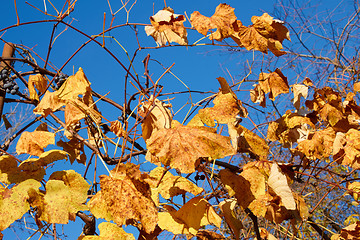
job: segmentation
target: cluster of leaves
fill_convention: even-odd
[[[94,236],[94,231],[77,239],[136,239],[122,229],[123,224],[136,226],[142,239],[154,239],[165,230],[175,235],[184,234],[202,239],[224,239],[229,236],[239,240],[244,223],[239,218],[246,213],[254,222],[254,234],[258,238],[275,239],[270,230],[257,227],[257,218],[278,225],[289,219],[296,235],[300,226],[312,216],[305,198],[294,186],[309,167],[317,161],[325,161],[329,166],[338,165],[348,167],[354,171],[360,169],[360,146],[357,140],[359,136],[360,108],[355,98],[360,86],[355,83],[353,91],[344,96],[330,87],[316,88],[310,79],[305,79],[302,84],[289,85],[287,78],[278,68],[269,73],[262,72],[249,96],[253,102],[265,108],[266,94],[272,102],[281,94],[288,94],[291,88],[294,95],[294,111],[289,110],[278,119],[268,124],[267,137],[261,137],[240,124],[240,119],[248,119],[248,112],[224,77],[219,77],[220,90],[212,100],[214,106],[201,109],[185,124],[173,119],[172,105],[158,99],[157,82],[152,86],[154,93],[150,95],[148,90],[140,91],[141,97],[137,110],[123,109],[134,121],[108,121],[111,125],[108,131],[123,140],[121,159],[111,159],[103,150],[107,143],[114,143],[101,128],[105,119],[97,108],[90,82],[80,67],[75,75],[68,77],[58,90],[48,88],[51,84],[45,73],[31,75],[28,81],[29,99],[36,107],[33,112],[44,118],[53,118],[61,127],[67,140],[57,140],[56,136],[63,133],[50,131],[45,123],[32,132],[22,132],[16,146],[16,154],[29,154],[29,158],[22,161],[9,154],[0,155],[0,231],[4,230],[28,211],[32,211],[37,226],[41,229],[47,224],[66,224],[77,217],[80,211],[89,211],[94,217],[105,219],[99,226],[100,236]],[[190,20],[193,27],[212,41],[221,41],[230,37],[240,47],[265,53],[269,50],[277,57],[286,54],[282,49],[282,42],[286,39],[290,40],[289,33],[283,22],[274,19],[266,13],[259,17],[252,17],[253,25],[246,27],[235,17],[234,8],[221,3],[210,18],[196,12],[192,13]],[[149,18],[152,24],[144,29],[161,46],[175,42],[181,45],[188,45],[187,32],[184,26],[185,16],[176,14],[168,7]],[[117,164],[108,174],[100,176],[100,190],[94,195],[87,195],[91,186],[84,177],[72,170],[56,171],[47,177],[47,167],[62,160],[90,165],[84,150],[85,145],[106,164]],[[277,141],[285,148],[290,148],[292,156],[301,162],[284,164],[274,158],[270,144]],[[358,237],[359,221],[341,230],[334,238],[354,239]],[[145,154],[145,160],[159,166],[148,172],[140,171],[140,165],[131,162],[132,155]],[[221,159],[239,154],[250,156],[251,161],[241,166],[226,165]],[[200,187],[189,179],[190,174],[203,171],[211,190]],[[352,181],[345,188],[352,197],[355,205],[359,200],[359,181]],[[305,101],[305,106],[301,106],[301,97],[306,99],[310,87],[314,92],[313,99]],[[139,151],[134,151],[135,141],[145,141],[147,150],[136,147]],[[87,138],[80,137],[80,123],[86,123]],[[141,124],[141,138],[136,136],[136,126]],[[54,114],[63,111],[64,123]],[[63,149],[44,150],[54,144]],[[177,196],[184,196],[182,205],[175,200]],[[230,231],[219,234],[218,230],[225,227]],[[215,164],[226,168],[220,170],[214,168]],[[213,188],[213,184],[217,184],[218,192]],[[124,156],[125,151],[129,151],[129,157]],[[212,231],[207,225],[215,226]],[[217,205],[213,204],[213,199],[218,201]]]

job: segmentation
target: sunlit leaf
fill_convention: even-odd
[[[30,75],[29,78],[28,82],[29,96],[31,100],[39,100],[39,97],[36,91],[36,89],[43,93],[45,92],[47,85],[47,80],[44,76],[40,74],[35,74],[37,75]]]
[[[81,236],[77,239],[80,240],[135,240],[135,237],[130,233],[126,233],[123,228],[119,227],[116,225],[112,223],[106,222],[101,222],[98,227],[100,231],[100,235],[98,236]]]
[[[24,153],[32,155],[39,156],[44,152],[44,148],[46,147],[50,144],[55,144],[55,134],[50,132],[44,131],[36,131],[32,132],[23,132],[20,137],[16,146],[16,150],[17,154],[22,154]]]
[[[35,171],[42,167],[54,162],[58,160],[65,159],[67,158],[67,152],[59,150],[52,150],[45,152],[40,155],[39,158],[30,158],[26,160],[22,161],[19,167],[21,170],[34,171]]]
[[[235,236],[235,239],[239,239],[240,235],[240,230],[244,228],[243,224],[242,223],[237,217],[235,214],[235,212],[236,200],[232,199],[226,199],[218,204],[224,216],[224,218],[226,222],[233,232]]]

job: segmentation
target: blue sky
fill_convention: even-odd
[[[134,66],[141,79],[144,71],[142,61],[148,54],[166,67],[175,64],[171,71],[192,90],[212,91],[217,92],[219,87],[216,77],[225,77],[230,82],[230,74],[236,81],[244,77],[243,64],[247,59],[240,54],[231,53],[224,47],[215,46],[183,47],[177,47],[158,49],[144,49],[138,52],[134,62]],[[123,99],[125,71],[104,49],[94,43],[90,43],[75,56],[65,67],[63,72],[71,76],[80,67],[82,67],[94,90],[101,94],[107,94],[108,97],[121,104]],[[226,1],[202,0],[188,1],[168,0],[166,5],[173,8],[175,13],[190,16],[193,11],[198,11],[202,14],[210,17],[219,3],[226,3],[235,8],[235,13],[238,19],[242,21],[244,25],[250,25],[252,15],[260,16],[264,12],[273,13],[275,1]],[[72,21],[72,25],[89,35],[95,35],[102,32],[104,12],[106,12],[106,27],[110,25],[111,18],[108,4],[106,0],[78,0],[74,12],[67,18],[66,22]],[[0,36],[3,40],[17,44],[22,44],[31,48],[43,58],[46,58],[53,23],[40,23],[16,27],[0,32]],[[58,68],[88,39],[72,29],[68,29],[57,38],[53,46],[50,57],[50,62]],[[115,39],[125,48],[131,57],[138,47],[134,32],[128,27],[115,28],[106,35],[116,39],[106,38],[106,45],[126,67],[130,64],[122,48],[117,43]],[[136,3],[130,13],[129,18],[129,23],[150,23],[149,17],[164,7],[164,0],[144,0]],[[21,23],[46,19],[51,19],[21,0],[17,0],[17,8]],[[3,12],[0,16],[0,29],[16,24],[16,15],[13,1],[7,0],[2,3]],[[166,74],[159,83],[164,86],[164,92],[181,91],[187,90],[173,75]],[[138,33],[139,40],[142,47],[155,47],[157,43],[150,37],[146,36],[143,26],[138,26]],[[110,120],[114,120],[122,113],[106,104],[99,104],[101,112]],[[149,65],[150,72],[156,80],[164,71],[160,65],[153,61]],[[116,16],[113,25],[123,24],[126,20],[126,12],[122,9]],[[172,101],[175,112],[186,103],[187,98],[179,97]],[[196,41],[203,36],[193,30],[188,30],[189,44]],[[44,11],[43,0],[28,0],[29,3]],[[5,231],[5,239],[17,239],[11,229]],[[73,239],[81,233],[81,226],[76,228],[68,239]],[[110,0],[114,12],[121,7],[121,2]],[[181,121],[189,108],[184,108],[175,119]],[[249,103],[248,87],[244,91],[242,101]],[[326,7],[333,8],[339,1],[326,1]],[[193,94],[194,102],[199,101],[206,96]],[[66,28],[60,24],[56,31],[55,36]],[[55,13],[50,4],[45,2],[49,13]],[[53,1],[57,8],[61,8],[63,1]],[[18,63],[15,67],[23,68],[25,72],[27,68]],[[9,111],[10,104],[6,104],[4,112]],[[24,238],[21,234],[17,232],[19,240]],[[78,172],[84,171],[84,167],[80,166]],[[185,26],[190,27],[189,21],[185,21]],[[258,76],[259,72],[255,72],[253,76]],[[23,91],[24,86],[18,83]],[[285,46],[292,43],[284,42]],[[102,43],[102,38],[96,39]],[[204,42],[209,42],[205,38]]]

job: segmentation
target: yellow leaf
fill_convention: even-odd
[[[168,212],[159,212],[159,223],[160,228],[171,232],[175,234],[185,234],[190,233],[195,235],[201,227],[211,224],[213,224],[218,227],[222,226],[221,225],[221,218],[217,214],[209,203],[203,197],[199,196],[191,199],[186,203],[177,211],[170,207],[167,206]]]
[[[17,154],[22,154],[24,153],[32,155],[39,156],[44,152],[44,148],[48,146],[50,144],[55,144],[55,133],[53,133],[45,131],[36,131],[32,132],[23,132],[20,137],[16,146],[16,150]]]
[[[36,171],[40,168],[54,162],[58,160],[65,159],[67,158],[67,152],[59,150],[51,150],[41,154],[37,159],[34,158],[30,158],[21,162],[20,166],[19,164],[19,169],[27,171]]]
[[[112,223],[106,222],[101,222],[98,227],[100,231],[100,235],[98,236],[81,236],[77,239],[80,240],[135,240],[135,237],[131,234],[130,233],[126,233],[123,228],[121,228],[116,225]]]
[[[298,111],[300,108],[300,100],[301,96],[305,99],[307,98],[308,92],[308,86],[300,84],[295,84],[291,86],[293,88],[291,88],[294,94],[293,104]]]
[[[287,76],[286,78],[278,68],[274,72],[270,73],[260,73],[259,76],[259,83],[261,88],[265,93],[269,93],[269,98],[273,101],[274,101],[276,97],[280,94],[289,92],[289,86],[287,80]]]
[[[218,134],[214,133],[212,129],[204,127],[191,127],[179,125],[179,126],[169,129],[162,129],[153,133],[151,137],[146,142],[148,148],[148,152],[146,159],[153,162],[153,160],[150,155],[154,156],[166,166],[177,169],[183,173],[193,173],[201,157],[214,159],[218,159],[235,154],[234,150],[231,145],[229,138]]]
[[[155,183],[158,185],[157,189],[160,194],[161,194],[163,198],[168,199],[175,196],[189,192],[193,194],[193,195],[197,195],[201,193],[204,189],[199,187],[187,179],[183,177],[179,176],[173,176],[168,170],[165,174],[165,169],[161,167],[157,167],[149,173],[150,177],[152,177],[156,179]],[[158,183],[161,178],[161,180],[159,184]],[[153,186],[151,187],[155,187],[157,186]]]
[[[65,105],[65,101],[59,98],[57,92],[52,92],[46,91],[43,97],[37,106],[33,111],[34,114],[44,115],[42,116],[46,117],[52,112],[54,112],[61,108],[61,107]]]
[[[120,137],[124,137],[126,136],[126,132],[123,128],[121,122],[120,122],[116,120],[117,121],[111,122],[110,131],[112,131],[116,136]]]
[[[240,230],[244,228],[241,221],[239,220],[235,214],[234,210],[236,205],[236,200],[232,199],[227,199],[219,203],[219,206],[224,216],[224,218],[226,222],[233,232],[235,236],[235,239],[239,239],[240,235]]]
[[[164,46],[168,43],[175,42],[181,45],[187,45],[188,42],[187,37],[187,33],[183,23],[187,19],[182,15],[174,14],[174,10],[168,7],[164,9],[159,11],[155,15],[150,17],[150,19],[152,26],[146,26],[145,31],[149,37],[151,35],[159,46]]]
[[[29,201],[28,203],[29,197],[28,192],[32,189],[36,190],[41,186],[40,182],[32,179],[29,179],[15,186],[10,189],[6,189],[0,186],[0,231],[2,231],[8,227],[16,220],[21,218],[30,208]]]

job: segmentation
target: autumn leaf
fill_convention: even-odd
[[[28,82],[29,96],[30,94],[29,98],[32,100],[39,100],[39,97],[36,91],[36,89],[43,93],[45,92],[47,85],[47,80],[44,76],[40,74],[35,74],[37,75],[30,75],[29,78]]]
[[[302,96],[305,100],[307,98],[308,92],[308,86],[301,84],[295,84],[291,86],[291,90],[293,91],[294,95],[293,103],[296,109],[299,110],[300,108],[300,99]]]
[[[215,232],[208,230],[201,230],[197,232],[196,236],[197,240],[225,240],[225,237]]]
[[[250,97],[252,102],[257,103],[261,106],[265,108],[266,106],[266,100],[264,91],[261,88],[259,84],[255,84],[254,87],[254,89],[250,90]]]
[[[44,152],[44,148],[48,146],[50,144],[55,144],[55,133],[48,132],[46,131],[36,131],[32,132],[23,132],[20,137],[16,146],[16,150],[17,154],[24,154],[24,153],[32,155],[39,156]]]
[[[213,33],[208,37],[212,40],[222,41],[223,39],[231,36],[234,32],[232,25],[236,20],[236,17],[234,13],[234,8],[233,8],[226,4],[219,4],[216,9],[212,17],[206,17],[202,15],[197,11],[193,12],[190,19],[191,23],[196,30],[201,34],[206,35],[209,31]],[[218,29],[214,32],[212,32],[212,29]]]
[[[181,194],[185,194],[187,192],[194,194],[192,195],[197,195],[201,193],[204,189],[198,186],[187,179],[183,177],[179,176],[175,176],[165,169],[161,167],[158,167],[151,171],[149,176],[157,180],[153,182],[157,184],[151,188],[154,188],[160,193],[162,197],[166,199],[170,199],[170,198]]]
[[[228,124],[229,134],[231,138],[233,147],[235,148],[237,152],[244,153],[249,153],[259,158],[266,158],[269,152],[269,147],[265,140],[256,134],[251,131],[240,125],[235,125],[231,123]]]
[[[57,146],[62,147],[64,151],[68,153],[68,155],[71,165],[75,160],[79,163],[85,164],[86,162],[86,156],[84,150],[84,144],[76,138],[72,138],[71,140],[67,142],[62,142],[64,141],[60,140],[57,142]]]
[[[219,176],[228,191],[230,196],[235,196],[239,205],[244,209],[248,207],[250,203],[259,197],[265,194],[265,178],[263,174],[255,167],[251,167],[246,169],[239,175],[232,172],[226,169],[219,172]]]
[[[280,94],[289,92],[289,86],[287,80],[287,76],[286,78],[278,68],[274,72],[270,73],[260,73],[259,76],[259,83],[261,88],[265,93],[269,93],[269,98],[273,101],[274,101],[276,97]]]
[[[0,231],[2,231],[8,227],[16,220],[21,218],[29,209],[30,211],[30,205],[28,201],[29,197],[28,192],[33,188],[35,192],[41,186],[40,182],[30,179],[16,185],[10,189],[7,189],[1,186],[0,187]]]
[[[167,129],[171,127],[172,115],[170,111],[171,104],[167,104],[161,101],[152,97],[148,101],[144,101],[139,109],[139,113],[144,119],[142,125],[142,135],[145,141],[152,135],[153,131],[154,132],[161,129]]]
[[[125,232],[123,228],[119,227],[115,224],[107,222],[101,222],[98,227],[100,232],[100,236],[81,236],[77,239],[80,240],[135,240],[135,238],[132,234],[128,233]]]
[[[292,194],[292,192],[288,184],[287,179],[284,173],[283,174],[277,163],[273,163],[271,168],[270,175],[268,180],[268,184],[276,194],[276,195],[280,197],[282,203],[287,210],[294,210],[296,209],[296,205],[295,200]]]
[[[164,46],[168,43],[175,42],[181,45],[187,45],[188,42],[187,37],[187,33],[183,23],[186,19],[183,15],[175,14],[172,8],[167,7],[162,10],[158,11],[155,15],[150,17],[150,19],[152,26],[146,26],[145,29],[146,34],[152,36],[156,42],[158,46]]]
[[[243,224],[242,223],[237,217],[234,212],[236,204],[236,200],[232,199],[226,199],[218,204],[223,214],[224,218],[226,222],[233,232],[235,236],[235,239],[239,239],[240,235],[240,230],[244,228]]]
[[[41,195],[37,196],[40,200],[32,204],[38,208],[39,219],[51,223],[67,224],[69,220],[75,221],[76,213],[79,211],[89,210],[85,204],[87,197],[87,192],[90,186],[82,176],[73,170],[66,171],[62,171],[54,172],[49,178],[45,186],[46,192],[44,196]]]
[[[345,135],[345,146],[343,147],[344,151],[344,153],[341,158],[336,159],[338,160],[339,162],[340,160],[342,165],[346,165],[350,166],[355,169],[360,169],[360,145],[358,140],[360,137],[360,131],[359,131],[355,129],[350,129]]]
[[[234,154],[234,150],[231,145],[230,138],[214,133],[213,129],[205,127],[192,127],[179,125],[179,126],[169,129],[162,129],[153,133],[151,137],[146,142],[148,150],[146,157],[147,160],[154,161],[151,155],[166,166],[177,169],[183,173],[193,173],[201,157],[205,158],[218,159]]]
[[[117,121],[111,122],[110,131],[114,133],[116,136],[121,137],[125,137],[126,135],[126,131],[124,130],[122,125],[121,122],[116,120]]]
[[[296,146],[296,150],[304,154],[307,158],[312,159],[320,159],[329,157],[332,153],[332,148],[334,141],[336,135],[334,129],[330,127],[329,127],[322,130],[317,131],[309,136],[309,139],[299,142],[297,148]]]
[[[341,228],[341,232],[337,239],[355,240],[360,239],[360,221],[357,221],[357,222],[350,225],[342,229]]]
[[[61,108],[61,107],[65,105],[65,101],[60,99],[59,98],[57,92],[54,92],[46,91],[43,97],[39,103],[33,111],[34,114],[44,115],[42,116],[46,117],[52,112],[54,112]]]
[[[0,182],[6,184],[16,183],[20,183],[28,179],[32,179],[36,180],[40,182],[43,178],[45,174],[45,170],[42,168],[37,169],[34,171],[21,170],[17,165],[17,162],[15,158],[9,155],[2,155],[4,156],[0,156]]]
[[[140,172],[139,168],[140,167],[130,163],[125,164],[119,164],[115,169],[111,171],[111,176],[101,175],[100,180],[101,191],[98,192],[88,203],[91,212],[98,218],[104,218],[109,221],[112,220],[119,225],[127,224],[131,220],[140,221],[146,232],[149,233],[154,230],[158,220],[157,215],[157,210],[155,205],[151,198],[151,192],[150,185],[145,181],[150,178],[148,175]]]
[[[261,239],[272,240],[277,240],[279,239],[275,237],[265,229],[263,228],[259,228],[260,232],[260,235]],[[258,240],[256,237],[254,240]]]
[[[46,152],[45,152],[40,155],[39,158],[30,158],[21,162],[20,166],[19,164],[19,169],[27,171],[36,171],[41,168],[45,166],[58,160],[65,159],[67,158],[68,154],[67,152],[59,150],[51,150]]]
[[[221,224],[221,218],[217,214],[211,205],[201,196],[190,199],[187,203],[186,203],[177,211],[170,206],[164,206],[169,211],[165,212],[159,212],[159,221],[158,223],[161,229],[166,230],[175,234],[191,234],[196,235],[199,229],[204,226],[211,224],[213,224],[219,228]]]

